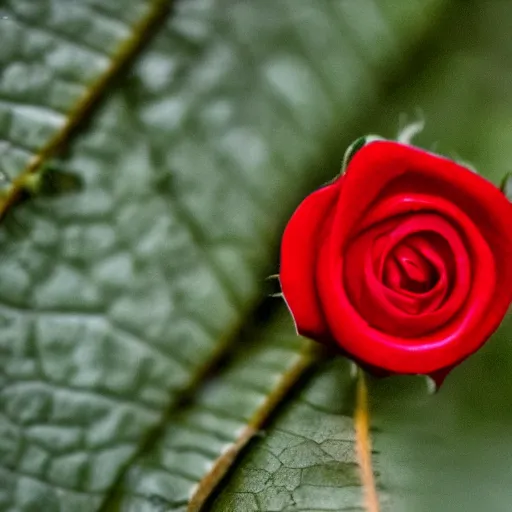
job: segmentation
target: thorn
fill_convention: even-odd
[[[404,144],[411,144],[412,140],[420,133],[422,132],[425,126],[425,122],[423,118],[416,121],[407,125],[398,132],[397,141]]]
[[[358,365],[352,361],[350,361],[349,364],[349,369],[350,377],[353,379],[355,379],[358,373]]]
[[[430,393],[434,394],[438,392],[443,384],[446,378],[454,367],[449,367],[445,368],[436,371],[427,376],[426,375],[427,383],[427,387]]]
[[[273,274],[268,276],[264,279],[267,280],[279,279],[279,274]]]
[[[425,382],[427,389],[428,394],[430,395],[434,395],[438,391],[438,387],[435,381],[431,376],[425,375]]]
[[[276,298],[284,298],[284,294],[281,292],[278,293],[270,294],[269,297]]]

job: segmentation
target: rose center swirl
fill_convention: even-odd
[[[368,228],[349,244],[346,255],[344,281],[350,298],[363,317],[372,327],[394,335],[417,337],[441,327],[452,318],[463,305],[469,290],[471,269],[470,260],[465,244],[455,225],[438,213],[411,213],[386,220]]]
[[[390,288],[398,291],[402,290],[419,294],[427,292],[432,289],[439,279],[439,272],[431,262],[422,254],[406,243],[403,243],[394,248],[384,263],[383,283]]]

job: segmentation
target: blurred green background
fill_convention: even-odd
[[[154,512],[196,510],[251,511],[365,511],[354,449],[353,383],[348,362],[311,357],[307,341],[297,338],[280,299],[268,297],[277,290],[265,277],[278,271],[277,249],[284,224],[304,196],[337,173],[349,142],[369,132],[392,138],[408,123],[423,119],[426,127],[414,143],[469,164],[497,184],[512,167],[512,2],[506,0],[127,0],[0,0],[0,156],[3,189],[10,195],[18,177],[48,168],[53,197],[39,196],[13,207],[0,230],[0,511],[17,512]],[[497,335],[478,353],[453,371],[438,394],[430,394],[422,377],[398,377],[370,382],[375,467],[383,512],[509,512],[512,508],[512,349],[512,319],[508,316]],[[52,168],[82,183],[80,192],[66,192]]]

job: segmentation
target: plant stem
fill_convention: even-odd
[[[358,367],[357,377],[356,400],[354,416],[357,455],[361,474],[361,479],[364,493],[365,507],[368,512],[379,512],[379,502],[374,478],[371,453],[372,453],[369,426],[370,425],[369,416],[368,391],[364,371]]]

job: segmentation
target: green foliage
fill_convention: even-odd
[[[301,393],[285,406],[262,439],[254,442],[253,447],[240,462],[240,467],[234,472],[227,485],[212,507],[213,511],[236,510],[258,511],[281,510],[361,510],[364,502],[356,456],[355,437],[352,415],[352,395],[353,387],[347,362],[341,359],[322,366]]]
[[[157,502],[170,509],[182,507],[190,498],[198,507],[206,499],[214,487],[229,469],[234,458],[249,439],[259,435],[258,430],[279,401],[288,393],[302,372],[311,361],[309,343],[295,335],[288,315],[282,315],[249,337],[241,337],[239,347],[234,347],[232,357],[215,376],[210,379],[207,385],[198,391],[191,402],[176,410],[168,417],[157,437],[131,466],[108,508],[133,511],[152,510]],[[156,485],[158,493],[154,492]]]
[[[0,0],[0,166],[6,177],[0,184],[11,210],[0,229],[0,512],[166,512],[201,509],[233,511],[362,510],[362,497],[353,444],[352,382],[346,361],[314,364],[309,344],[298,337],[277,298],[269,306],[282,309],[269,319],[256,307],[269,292],[263,278],[276,271],[276,249],[285,220],[304,195],[338,172],[347,143],[370,131],[394,138],[402,113],[423,109],[426,126],[417,143],[468,160],[497,184],[510,168],[512,78],[502,63],[511,57],[510,26],[512,7],[506,2],[286,0],[252,2],[243,0],[37,0]],[[372,382],[375,460],[383,506],[395,512],[509,511],[512,498],[507,473],[512,452],[510,398],[511,323],[509,319],[489,346],[454,372],[438,395],[428,395],[423,379],[394,379]],[[29,187],[37,196],[39,177],[49,178],[54,168],[55,191],[13,206],[14,191]]]

